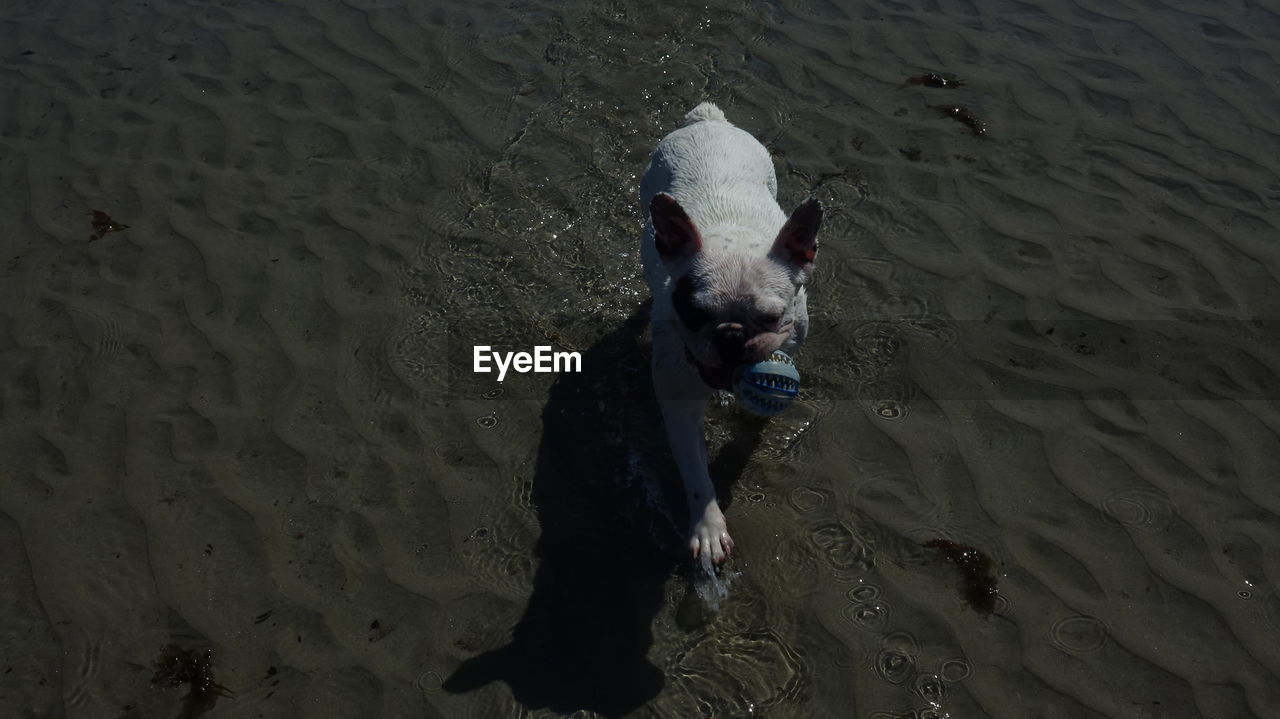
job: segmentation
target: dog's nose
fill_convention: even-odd
[[[722,323],[717,327],[713,342],[717,352],[724,363],[736,365],[741,362],[745,352],[746,338],[742,324],[732,323]]]

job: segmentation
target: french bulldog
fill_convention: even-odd
[[[640,186],[641,202],[648,219],[642,231],[641,254],[646,280],[652,294],[652,380],[661,409],[669,445],[685,487],[689,517],[688,546],[694,558],[721,564],[734,548],[708,472],[704,420],[707,403],[714,390],[730,390],[737,367],[762,360],[778,349],[791,353],[806,339],[808,324],[805,286],[812,274],[823,210],[817,199],[807,199],[787,217],[776,201],[777,182],[770,154],[752,135],[730,123],[718,106],[705,101],[686,115],[684,125],[659,141]]]

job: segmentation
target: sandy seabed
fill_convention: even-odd
[[[1244,0],[918,3],[763,1],[662,4],[634,2],[72,2],[9,2],[0,12],[0,689],[0,717],[729,717],[1242,719],[1280,716],[1280,222],[1280,8]],[[763,427],[724,407],[712,413],[713,466],[738,547],[718,611],[678,550],[681,509],[648,387],[645,293],[639,270],[637,184],[654,143],[706,98],[771,149],[785,208],[814,193],[828,206],[812,299],[813,334],[799,361],[806,389],[796,408]],[[543,344],[584,353],[582,375],[516,377],[499,387],[466,371],[475,343],[514,349]],[[937,539],[972,547],[991,562],[998,593],[988,612],[974,605]],[[904,82],[932,70],[964,81],[951,89]],[[936,106],[963,106],[983,123],[980,136]]]

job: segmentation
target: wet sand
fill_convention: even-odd
[[[178,717],[187,687],[152,682],[164,645],[211,652],[212,679],[229,690],[207,717],[1065,717],[1264,718],[1280,712],[1280,379],[1280,104],[1275,89],[1280,13],[1254,2],[969,3],[914,7],[891,2],[525,3],[268,2],[101,4],[81,1],[13,4],[0,17],[0,557],[0,716]],[[649,390],[637,186],[653,145],[700,100],[711,99],[774,154],[784,208],[814,193],[829,207],[812,295],[813,335],[798,360],[806,391],[796,408],[764,425],[727,406],[712,412],[713,469],[738,548],[718,612],[701,599],[679,550],[680,498]],[[498,386],[466,371],[474,344],[521,350],[542,344],[583,353],[583,374],[518,376]],[[966,601],[957,567],[930,540],[968,544],[992,561],[999,593],[988,613]],[[934,107],[960,104],[985,123],[981,137]],[[930,70],[964,79],[956,89],[903,84]],[[128,228],[97,234],[93,210]]]

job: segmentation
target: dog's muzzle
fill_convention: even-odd
[[[727,366],[735,366],[741,363],[746,349],[746,336],[742,325],[735,323],[724,323],[719,325],[713,338],[713,345],[723,364]]]

